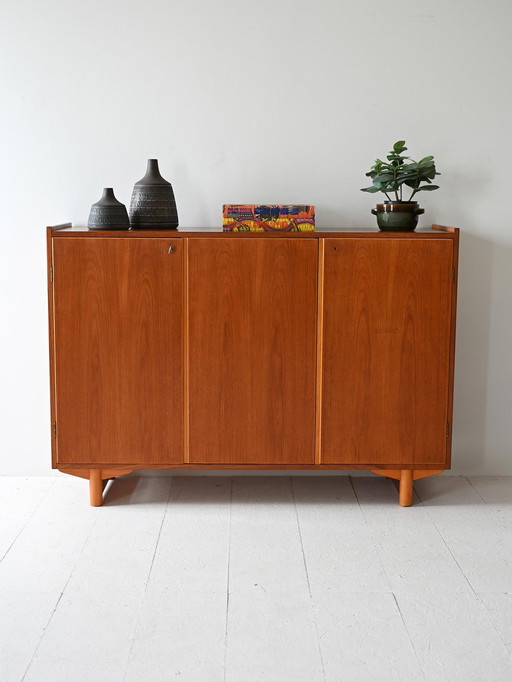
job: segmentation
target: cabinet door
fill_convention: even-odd
[[[189,275],[189,346],[190,462],[201,463],[269,464],[314,463],[315,395],[316,302],[317,240],[301,238],[238,238],[189,239],[188,271]]]
[[[362,239],[329,239],[325,241],[323,315],[321,462],[326,463],[371,464],[428,464],[445,465],[447,452],[447,429],[450,370],[450,350],[453,244],[451,240],[410,238]]]
[[[55,384],[57,428],[57,463],[158,464],[181,462],[183,457],[183,370],[182,366],[183,264],[183,248],[180,240],[153,238],[66,238],[53,239],[55,334]]]

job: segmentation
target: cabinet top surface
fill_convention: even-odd
[[[132,238],[155,237],[168,238],[203,237],[262,238],[308,238],[306,239],[341,237],[413,238],[431,236],[443,238],[450,238],[459,232],[458,228],[434,225],[430,228],[421,228],[411,232],[394,232],[380,231],[377,227],[361,228],[318,228],[313,231],[305,232],[272,231],[258,232],[242,232],[224,231],[219,227],[181,227],[175,230],[160,229],[156,230],[143,229],[133,230],[91,230],[83,226],[74,226],[70,223],[48,227],[53,236],[64,236]]]

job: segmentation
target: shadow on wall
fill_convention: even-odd
[[[493,242],[462,231],[460,240],[455,375],[453,448],[452,453],[452,469],[454,473],[483,472],[486,446],[486,435],[488,378],[490,343],[490,313],[492,289],[493,250],[497,247]]]
[[[512,410],[512,260],[512,245],[494,242],[492,254],[492,266],[490,270],[491,286],[491,297],[489,314],[490,324],[487,376],[487,402],[485,456],[485,473],[497,475],[512,475]]]

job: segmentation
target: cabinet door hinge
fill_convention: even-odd
[[[54,439],[55,437],[56,439],[56,422],[53,422],[52,429]]]
[[[446,437],[449,437],[450,433],[450,424],[448,421],[446,424]]]
[[[54,276],[53,265],[50,265],[50,280],[53,284]]]
[[[455,281],[455,277],[456,273],[455,268],[452,268],[452,283],[456,282]]]

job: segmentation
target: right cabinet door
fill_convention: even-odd
[[[324,246],[324,275],[323,282],[321,414],[321,462],[325,464],[414,464],[446,466],[451,368],[451,309],[453,290],[453,243],[451,239],[389,238],[326,239]]]

